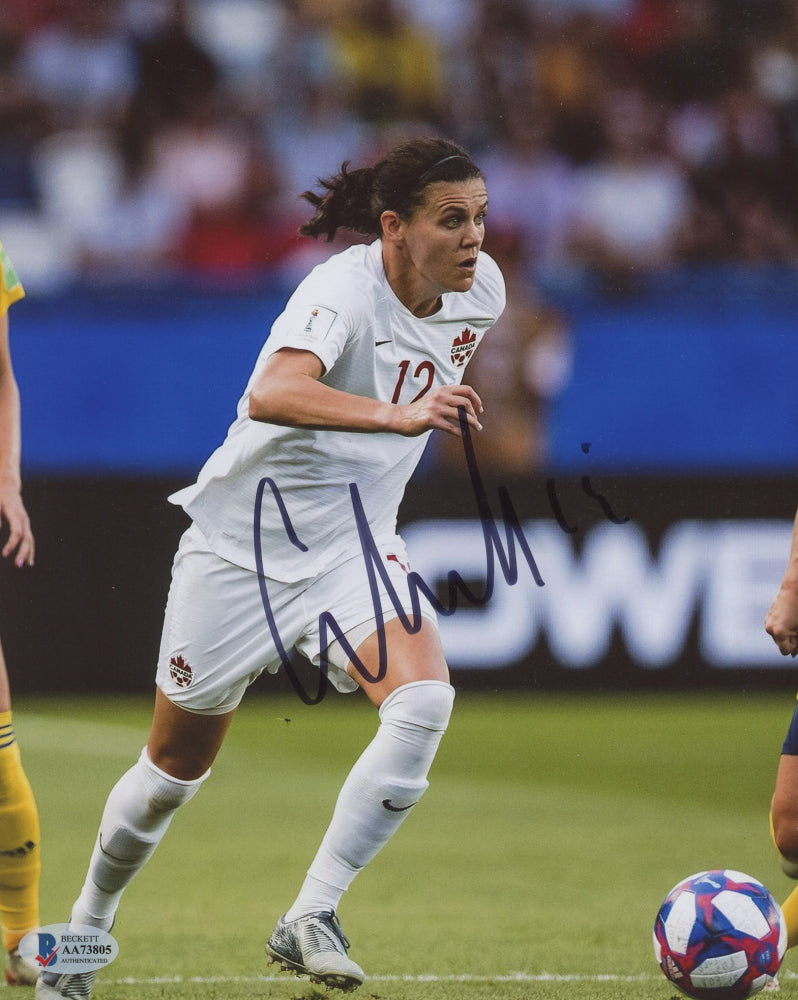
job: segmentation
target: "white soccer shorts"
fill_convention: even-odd
[[[362,553],[317,578],[291,583],[264,580],[275,628],[270,627],[257,574],[225,560],[210,550],[200,529],[194,523],[182,537],[174,562],[160,649],[155,683],[174,704],[198,714],[223,714],[236,708],[249,685],[265,670],[275,674],[283,664],[277,638],[287,654],[293,647],[318,667],[321,654],[320,616],[329,611],[354,648],[376,630],[375,606]],[[392,584],[408,617],[413,620],[407,573],[407,555],[398,537],[395,546],[380,551]],[[339,692],[356,691],[358,684],[346,672],[348,660],[332,631],[328,631],[329,679]],[[379,597],[384,621],[399,616],[380,580]],[[435,611],[423,594],[419,594],[421,615],[435,623]]]

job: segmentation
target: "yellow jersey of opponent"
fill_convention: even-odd
[[[10,305],[22,298],[25,294],[24,289],[5,250],[0,242],[0,317],[6,313]]]

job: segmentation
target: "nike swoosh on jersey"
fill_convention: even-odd
[[[405,811],[413,807],[417,803],[412,803],[406,806],[402,807],[397,807],[391,804],[391,800],[386,798],[387,799],[382,800],[382,805],[388,810],[394,812],[400,812]]]
[[[380,346],[393,342],[389,339],[385,340],[375,341],[375,346]]]

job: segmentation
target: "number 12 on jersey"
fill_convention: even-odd
[[[413,372],[411,377],[417,382],[425,381],[423,386],[410,402],[414,403],[423,397],[433,387],[435,371],[433,363],[429,359],[419,363]],[[398,402],[412,362],[408,360],[404,360],[399,363],[399,374],[391,402],[395,404]]]

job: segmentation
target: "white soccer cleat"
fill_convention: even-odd
[[[35,1000],[61,1000],[65,998],[72,1000],[90,1000],[92,990],[97,970],[93,970],[76,974],[59,974],[43,970],[39,975],[36,985]]]
[[[279,962],[282,970],[308,976],[314,982],[345,991],[353,990],[362,984],[366,977],[362,969],[347,956],[349,942],[343,934],[339,920],[332,911],[307,915],[288,923],[281,917],[265,948],[273,961]]]

